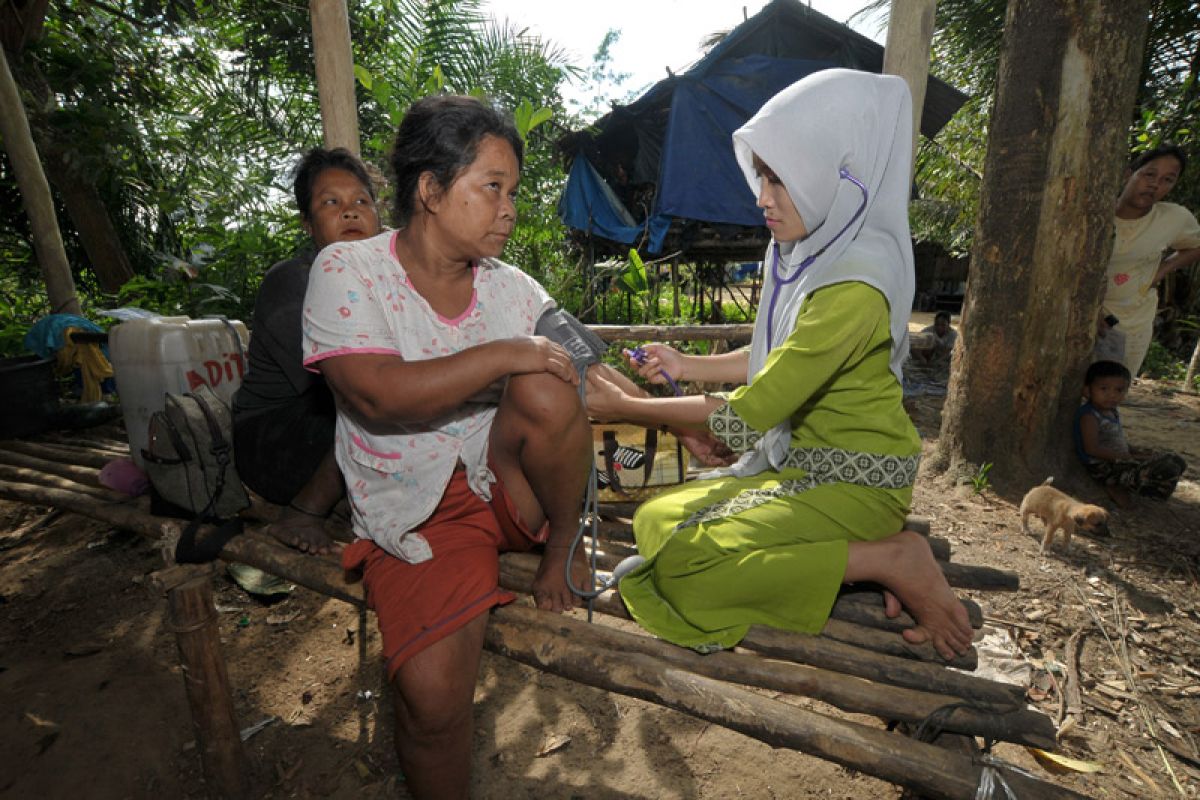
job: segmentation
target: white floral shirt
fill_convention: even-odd
[[[372,353],[397,355],[409,361],[443,357],[493,340],[532,335],[537,319],[555,303],[534,279],[512,266],[493,259],[481,260],[474,268],[474,294],[465,311],[454,320],[440,316],[413,287],[394,250],[395,232],[389,231],[363,241],[333,243],[319,253],[312,268],[303,312],[304,364],[310,368],[323,359],[348,354]],[[466,467],[468,483],[477,495],[488,501],[494,476],[487,466],[488,442],[495,404],[468,402],[443,417],[423,424],[370,425],[339,403],[335,445],[337,462],[345,478],[357,537],[370,539],[392,555],[413,563],[429,560],[433,554],[425,538],[413,531],[434,512],[460,458]]]

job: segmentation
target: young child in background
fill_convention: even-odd
[[[932,335],[933,347],[922,350],[914,350],[914,354],[926,363],[949,364],[954,345],[957,338],[957,333],[951,325],[951,314],[944,310],[936,313],[934,325],[925,327],[920,333]]]
[[[1164,499],[1172,494],[1180,477],[1186,468],[1186,463],[1175,453],[1166,453],[1140,458],[1133,455],[1124,434],[1118,410],[1130,387],[1131,373],[1123,364],[1113,361],[1097,361],[1090,365],[1085,376],[1084,394],[1085,400],[1075,415],[1074,434],[1077,454],[1092,477],[1103,484],[1111,498],[1123,509],[1131,503],[1131,492]]]

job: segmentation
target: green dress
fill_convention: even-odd
[[[792,335],[772,352],[752,383],[735,390],[708,421],[713,432],[739,450],[779,423],[790,418],[792,456],[784,468],[746,477],[722,477],[692,482],[660,494],[640,507],[633,524],[638,550],[648,561],[620,581],[620,593],[635,620],[650,632],[669,641],[703,651],[733,647],[754,623],[807,633],[818,633],[827,619],[847,566],[848,540],[876,540],[898,532],[909,508],[921,440],[902,406],[902,388],[889,367],[891,345],[887,301],[875,288],[858,281],[820,287],[803,301]],[[880,480],[872,464],[892,470],[890,479]],[[825,465],[835,463],[833,479]]]

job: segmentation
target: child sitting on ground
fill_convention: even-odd
[[[1110,497],[1123,509],[1131,503],[1130,492],[1165,499],[1171,495],[1187,464],[1173,452],[1139,458],[1132,454],[1121,425],[1118,408],[1126,396],[1131,382],[1130,371],[1120,362],[1101,360],[1090,365],[1085,375],[1084,402],[1075,415],[1074,435],[1077,454],[1091,476],[1104,485]]]

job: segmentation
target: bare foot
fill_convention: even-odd
[[[946,661],[966,653],[971,645],[973,633],[966,610],[950,588],[924,537],[914,531],[903,531],[888,538],[874,542],[851,543],[851,558],[846,572],[848,581],[871,580],[883,585],[912,615],[917,624],[903,632],[904,639],[914,644],[930,643]],[[891,611],[894,607],[885,593],[885,611]]]
[[[580,599],[567,584],[565,570],[568,547],[547,546],[534,579],[531,592],[538,608],[555,612],[567,611],[579,604]],[[593,587],[590,568],[582,544],[576,551],[571,566],[571,582],[575,588],[584,591],[590,591]]]
[[[326,554],[333,551],[333,542],[324,530],[324,518],[304,513],[289,507],[285,507],[276,521],[269,526],[268,533],[283,544],[309,554]]]

